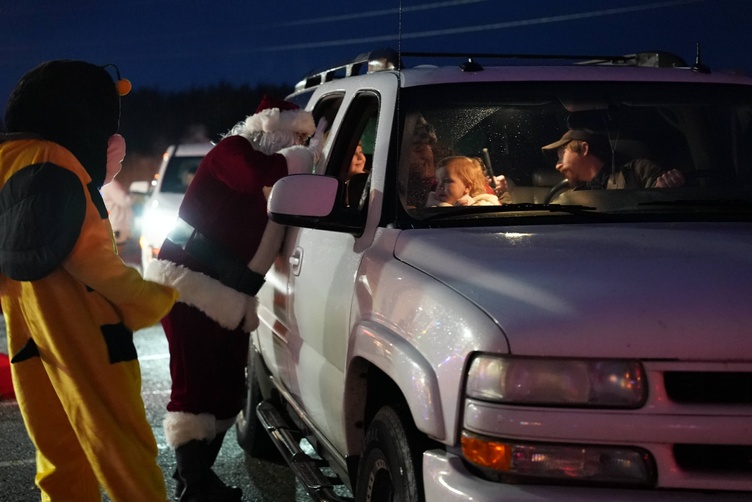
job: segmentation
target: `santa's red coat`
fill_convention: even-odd
[[[219,142],[205,157],[185,195],[178,214],[182,219],[216,244],[231,252],[244,263],[248,263],[257,250],[268,221],[263,187],[268,187],[287,174],[287,162],[282,154],[266,155],[254,149],[248,140],[240,136],[230,136]],[[170,345],[172,388],[168,411],[212,415],[220,420],[233,418],[240,411],[245,393],[244,367],[246,362],[249,335],[239,327],[224,327],[215,320],[214,305],[225,306],[229,303],[218,299],[224,294],[238,294],[215,281],[213,286],[225,290],[206,294],[207,304],[178,303],[162,322]],[[187,268],[192,276],[200,274],[214,278],[211,269],[190,256],[180,247],[167,239],[160,251],[158,260]],[[169,442],[182,443],[186,439],[200,438],[168,438]],[[183,286],[181,301],[187,295]],[[200,297],[204,292],[194,291]],[[193,289],[203,289],[199,284]]]

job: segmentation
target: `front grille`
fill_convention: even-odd
[[[702,445],[678,444],[674,446],[675,461],[683,470],[692,471],[716,471],[720,470],[728,472],[745,473],[752,474],[752,446],[734,445]]]
[[[732,372],[695,372],[669,371],[664,373],[664,381],[667,394],[672,401],[679,403],[712,404],[752,404],[752,373]]]

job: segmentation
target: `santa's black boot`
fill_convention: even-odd
[[[208,443],[207,450],[207,462],[210,468],[213,467],[223,443],[226,432],[216,433],[216,436]],[[242,498],[242,490],[238,487],[225,485],[212,470],[212,474],[217,478],[217,482],[227,487],[228,491],[233,491],[237,492],[238,501]]]
[[[192,440],[176,448],[175,452],[177,465],[177,470],[184,487],[179,499],[180,502],[240,502],[243,493],[238,488],[225,486],[212,470],[208,462],[209,452],[209,442],[200,440]]]
[[[222,432],[216,434],[214,438],[208,443],[207,450],[207,461],[210,467],[213,466],[218,456],[220,450],[222,446],[224,438],[226,433]]]
[[[182,478],[180,477],[178,469],[176,468],[173,473],[172,476],[176,483],[175,496],[173,497],[177,500],[179,500],[185,487]]]

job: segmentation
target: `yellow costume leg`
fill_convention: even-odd
[[[26,424],[28,433],[37,450],[37,468],[36,483],[42,492],[42,502],[77,502],[101,501],[99,484],[82,449],[59,400],[49,381],[40,358],[34,358],[12,366],[17,400]]]
[[[91,457],[98,459],[95,469],[103,485],[113,501],[120,502],[136,501],[164,502],[167,498],[164,474],[156,462],[158,450],[151,428],[146,418],[144,406],[140,393],[140,369],[136,360],[109,365],[107,379],[95,381],[101,388],[94,394],[109,392],[111,399],[105,408],[88,406],[89,416],[80,426],[75,426],[85,447],[91,448]],[[102,431],[107,431],[103,434],[107,439],[102,441]],[[120,380],[120,385],[112,385]]]
[[[164,476],[156,461],[158,450],[151,428],[147,420],[140,392],[141,383],[140,368],[137,360],[110,363],[104,339],[100,333],[97,338],[85,337],[70,339],[56,347],[56,351],[70,364],[64,366],[46,365],[53,385],[56,389],[79,440],[99,481],[114,502],[164,502],[167,498]]]
[[[77,329],[61,320],[58,331],[52,336],[43,331],[38,332],[35,341],[40,355],[12,364],[22,391],[19,402],[24,401],[24,416],[30,418],[27,425],[40,453],[39,472],[39,485],[49,496],[51,502],[89,501],[91,475],[84,475],[86,487],[72,499],[56,495],[64,490],[60,484],[72,483],[84,468],[85,459],[72,457],[70,451],[83,452],[98,482],[114,502],[165,502],[167,498],[164,475],[157,463],[157,445],[147,419],[140,392],[141,380],[139,362],[134,359],[111,363],[110,358],[120,356],[135,357],[131,334],[125,330],[110,331],[107,343],[100,327],[86,330],[86,323],[71,318]],[[50,424],[47,400],[59,405]],[[97,487],[97,502],[101,498]]]

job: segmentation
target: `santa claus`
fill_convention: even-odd
[[[145,277],[178,288],[180,300],[162,322],[169,343],[172,387],[164,425],[167,442],[175,450],[177,465],[175,476],[180,501],[239,501],[242,495],[239,488],[226,486],[211,470],[227,430],[233,425],[242,405],[245,394],[245,372],[250,332],[258,326],[255,297],[281,245],[284,228],[268,220],[266,209],[268,190],[278,180],[289,173],[310,172],[320,153],[324,122],[316,129],[312,114],[290,102],[264,97],[256,112],[233,127],[202,161],[180,207],[178,223],[163,244],[158,257],[146,270]]]

